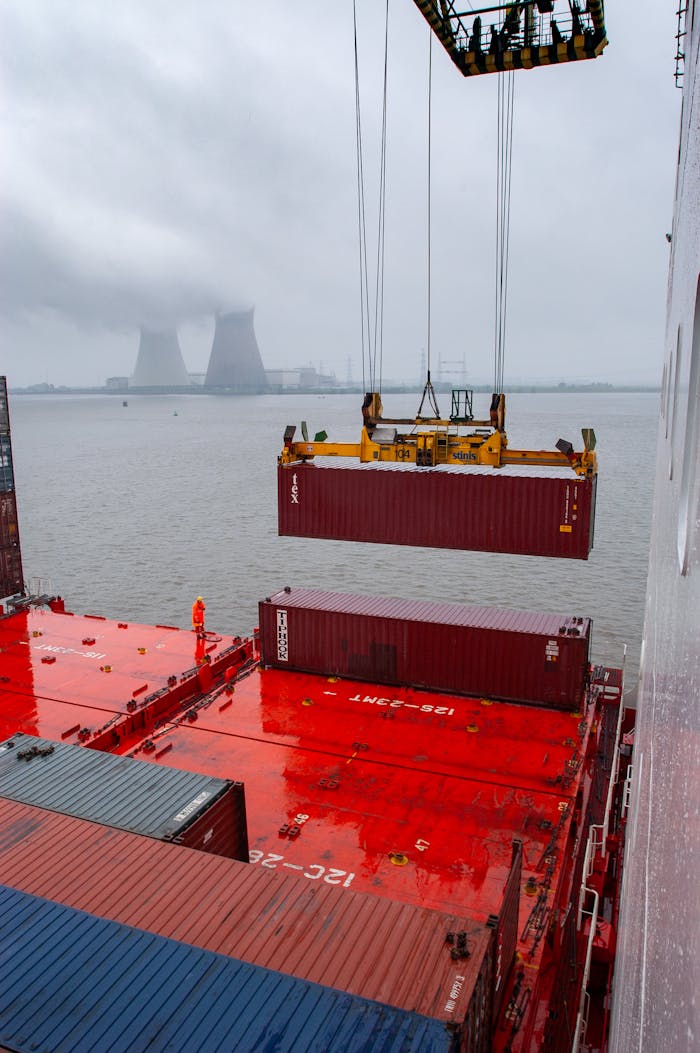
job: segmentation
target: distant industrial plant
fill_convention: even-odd
[[[154,328],[142,324],[136,363],[131,377],[109,377],[106,382],[107,389],[115,391],[152,392],[185,392],[195,389],[234,394],[257,394],[290,390],[338,386],[335,376],[323,374],[310,365],[291,369],[265,370],[254,330],[254,308],[242,311],[216,314],[214,335],[206,373],[188,373],[175,328]]]

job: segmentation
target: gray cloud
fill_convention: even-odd
[[[204,320],[215,308],[254,301],[260,347],[268,366],[320,360],[344,377],[348,356],[360,374],[351,7],[313,1],[302,6],[272,0],[261,9],[239,2],[97,5],[81,0],[7,2],[2,5],[2,183],[1,368],[14,382],[96,383],[133,367],[140,321],[190,323],[191,332],[209,333]],[[658,28],[651,66],[641,65],[620,10],[610,9],[610,48],[597,62],[520,74],[517,81],[507,376],[658,379],[665,302],[666,231],[670,217],[679,97],[672,80],[673,16]],[[466,353],[472,377],[489,377],[492,342],[496,78],[462,79],[438,47],[433,53],[433,355],[456,360]],[[385,375],[415,375],[426,343],[426,117],[427,29],[411,0],[391,0],[385,339]],[[375,213],[382,42],[376,4],[365,0],[361,10],[363,106],[370,212]],[[204,368],[208,351],[205,336],[183,346],[189,368]],[[655,6],[647,0],[637,17],[660,22]]]

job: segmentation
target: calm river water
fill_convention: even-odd
[[[207,602],[207,625],[222,632],[248,634],[257,623],[257,601],[284,584],[588,615],[594,619],[593,658],[604,663],[620,663],[624,644],[628,645],[628,686],[632,685],[638,664],[646,583],[658,402],[656,393],[626,394],[525,394],[508,396],[509,440],[512,448],[549,448],[562,436],[580,448],[580,427],[595,427],[600,467],[595,547],[588,562],[285,538],[276,534],[276,463],[285,424],[308,420],[310,433],[324,428],[332,439],[352,441],[360,435],[359,395],[227,397],[193,396],[130,396],[124,408],[121,396],[17,396],[11,399],[14,458],[25,576],[46,578],[72,610],[127,620],[188,626],[192,599],[201,592]],[[387,417],[416,413],[417,395],[385,396]],[[477,415],[486,414],[488,395],[476,395]]]

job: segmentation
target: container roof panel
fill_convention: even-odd
[[[222,859],[14,802],[0,800],[0,862],[5,882],[12,887],[191,944],[447,1021],[465,1016],[473,987],[493,930],[461,914],[448,914],[350,891],[339,886],[301,881],[291,873]],[[445,935],[457,931],[468,932],[470,958],[454,964]],[[449,1010],[445,1009],[458,974],[464,978]]]
[[[547,612],[522,610],[388,597],[351,594],[295,587],[288,590],[282,589],[270,595],[269,601],[281,607],[313,609],[399,619],[403,621],[427,622],[494,629],[506,629],[510,631],[558,636],[562,628],[569,629],[572,625],[574,616]],[[591,620],[584,617],[580,623],[581,635],[585,634]]]
[[[0,744],[0,795],[56,811],[159,838],[175,837],[224,792],[228,783],[222,779],[188,771],[161,768],[138,760],[26,735],[18,734]]]
[[[235,1049],[273,1050],[283,1053],[305,1049],[344,1052],[350,1049],[381,1050],[450,1051],[455,1039],[440,1022],[218,955],[0,886],[0,940],[4,949],[0,961],[0,1042],[19,1053],[76,1053],[108,1048],[112,1053],[164,1050],[210,1053]]]
[[[574,481],[576,477],[572,469],[565,466],[508,465],[498,468],[485,465],[464,466],[460,465],[438,465],[430,467],[419,467],[414,464],[407,464],[399,462],[389,462],[377,463],[373,462],[359,463],[355,460],[336,458],[317,458],[313,462],[314,466],[322,469],[357,470],[372,472],[394,472],[410,474],[436,474],[481,475],[491,477],[495,481],[505,476],[516,478],[539,478],[546,479],[559,478]]]

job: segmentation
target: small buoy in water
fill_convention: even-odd
[[[174,411],[173,414],[174,416],[178,416],[178,415],[177,411]]]
[[[124,408],[125,407],[128,407],[128,403],[125,399],[122,404]]]

